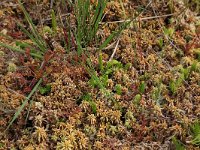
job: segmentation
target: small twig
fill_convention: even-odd
[[[110,62],[112,60],[115,54],[119,44],[119,38],[118,40],[112,54],[109,60]]]
[[[169,14],[158,16],[153,16],[140,18],[140,21],[143,21],[153,19],[161,18],[166,17],[172,16],[176,13],[171,13],[173,14]],[[123,20],[108,22],[102,22],[99,24],[108,24],[117,23],[128,22],[132,20],[130,19],[126,19],[128,20]]]
[[[108,47],[103,48],[103,50],[110,50],[114,48],[115,46],[116,41],[114,41],[114,42],[107,46]],[[100,49],[96,47],[88,47],[86,48],[81,48],[84,50],[91,49],[96,50]]]
[[[114,48],[114,44],[117,42],[114,42],[112,43],[103,49],[104,50],[109,50]],[[96,47],[96,49],[97,49],[97,48]]]

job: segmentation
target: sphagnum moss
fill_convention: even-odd
[[[34,98],[38,105],[33,104],[30,108],[27,127],[20,124],[23,120],[21,116],[17,119],[20,120],[12,125],[18,130],[11,131],[16,133],[19,137],[17,142],[10,140],[8,132],[4,140],[0,140],[1,143],[6,143],[2,146],[4,150],[9,146],[23,149],[27,148],[44,149],[45,147],[51,149],[90,149],[94,147],[96,149],[139,149],[151,147],[151,149],[165,148],[172,149],[170,141],[172,135],[177,136],[187,149],[195,148],[194,144],[189,145],[185,139],[189,139],[190,135],[187,124],[193,123],[193,119],[199,116],[199,109],[198,65],[194,66],[194,61],[198,61],[198,54],[189,48],[189,45],[195,41],[195,32],[189,30],[195,30],[194,26],[190,28],[191,19],[195,22],[195,15],[191,16],[187,14],[193,14],[190,10],[178,16],[171,15],[167,17],[161,15],[173,10],[167,1],[163,1],[152,4],[152,6],[160,16],[155,15],[152,11],[148,11],[148,14],[143,13],[136,23],[132,22],[129,29],[123,31],[119,38],[119,44],[113,58],[117,62],[121,64],[121,68],[115,66],[110,67],[111,71],[107,79],[103,76],[100,81],[103,81],[107,89],[103,90],[98,87],[91,87],[88,82],[90,77],[85,70],[84,66],[77,65],[75,61],[79,59],[85,60],[72,52],[68,55],[64,56],[60,35],[57,37],[50,36],[58,45],[53,45],[54,50],[58,56],[48,63],[48,68],[49,76],[43,80],[51,84],[51,89],[45,96],[38,92]],[[97,32],[96,41],[91,45],[85,46],[84,50],[89,48],[91,61],[97,74],[97,78],[102,76],[103,72],[101,69],[107,67],[107,62],[112,55],[112,49],[102,49],[103,63],[103,67],[99,67],[97,54],[91,50],[99,48],[98,38],[105,39],[119,24],[119,22],[127,22],[124,20],[124,9],[127,16],[132,16],[142,10],[146,2],[135,2],[125,0],[123,5],[123,9],[118,1],[110,2],[106,9],[105,15],[100,25],[105,33]],[[21,99],[17,100],[13,93],[9,93],[7,89],[13,87],[11,76],[16,74],[3,72],[5,76],[0,76],[0,83],[5,86],[4,90],[0,90],[0,97],[4,104],[8,105],[12,108],[19,107]],[[169,81],[174,81],[174,83],[181,83],[177,88],[173,95],[169,88]],[[73,42],[74,32],[76,30],[75,23],[68,26],[71,33],[70,41]],[[1,120],[1,124],[6,127],[8,120],[12,117],[8,114],[4,114],[6,117]],[[174,11],[178,14],[181,7],[175,0]],[[76,46],[84,45],[86,43],[78,43],[75,41],[72,49],[74,51]],[[198,49],[198,43],[191,46],[195,49]],[[176,18],[181,19],[181,23],[176,23]],[[73,16],[73,10],[69,9],[70,15]],[[34,127],[38,127],[31,132],[29,129]],[[132,64],[127,68],[125,67],[127,63]],[[161,33],[164,26],[165,28],[165,33]],[[161,38],[160,44],[155,41]],[[145,88],[140,87],[145,82]],[[149,17],[150,15],[155,19],[151,20]],[[63,30],[58,26],[58,31]],[[54,13],[60,13],[56,9]],[[166,40],[165,36],[171,38]],[[90,98],[86,97],[88,92]],[[3,69],[6,69],[3,62]],[[112,43],[116,43],[114,38]],[[7,50],[3,58],[7,55]],[[190,70],[188,75],[187,69]],[[30,138],[33,133],[34,137]],[[182,64],[181,68],[178,67]]]
[[[43,127],[37,127],[36,125],[35,130],[33,134],[33,136],[40,144],[40,142],[48,140],[47,139],[47,133],[45,128]]]

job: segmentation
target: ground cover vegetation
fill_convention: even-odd
[[[1,0],[0,5],[0,149],[46,150],[51,149],[63,150],[84,149],[98,150],[161,149],[194,150],[200,148],[200,10],[200,4],[198,0],[134,0],[50,0]]]

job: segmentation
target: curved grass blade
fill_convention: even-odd
[[[31,18],[26,10],[23,5],[21,1],[22,0],[18,0],[18,2],[24,14],[26,19],[30,26],[31,31],[34,36],[35,40],[36,38],[37,40],[40,44],[40,46],[41,44],[43,48],[41,49],[46,50],[46,43],[45,42],[39,34],[37,30],[36,29],[35,25],[33,23]]]
[[[93,19],[92,18],[91,32],[88,33],[90,33],[89,40],[93,40],[91,39],[94,38],[98,30],[100,21],[101,21],[103,14],[105,8],[107,3],[107,0],[99,0],[98,3],[97,7],[95,11]]]
[[[25,29],[22,24],[18,23],[18,25],[20,28],[24,33],[25,34],[30,38],[39,49],[43,52],[47,51],[46,50],[46,49],[37,38],[36,38],[29,32],[27,32],[29,31]]]
[[[25,53],[25,51],[19,48],[8,45],[0,42],[0,46],[4,47],[17,52],[24,53]],[[30,53],[30,55],[38,58],[41,59],[43,58],[43,56],[35,53]]]
[[[18,117],[25,106],[34,93],[35,93],[39,86],[42,82],[42,78],[41,78],[34,87],[30,93],[26,98],[22,104],[18,109],[14,115],[12,119],[7,127],[5,131],[7,131],[13,123]]]

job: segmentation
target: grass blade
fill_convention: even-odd
[[[92,30],[90,38],[91,41],[92,39],[96,34],[99,26],[99,24],[102,18],[104,9],[105,9],[107,1],[103,0],[99,0],[101,1],[98,1],[98,3],[94,16],[92,20],[93,24],[92,22]]]
[[[17,52],[24,53],[25,53],[25,51],[19,48],[15,47],[2,43],[0,43],[0,46],[4,47]],[[30,53],[30,55],[38,58],[41,59],[43,58],[43,56],[35,53]]]
[[[53,9],[51,10],[52,22],[52,29],[54,33],[56,33],[57,27],[57,25],[55,13]]]
[[[36,91],[41,83],[42,83],[42,77],[37,83],[33,89],[27,97],[22,104],[18,109],[14,115],[12,119],[7,127],[5,131],[7,131],[10,127],[20,114],[23,109],[29,100]]]
[[[42,45],[44,49],[46,48],[46,44],[43,40],[42,38],[37,31],[34,24],[33,23],[31,18],[26,10],[23,5],[21,1],[22,0],[18,0],[18,2],[24,14],[26,19],[30,26],[30,28],[32,32],[33,36],[34,34],[35,39],[37,39],[40,44],[41,45]]]
[[[29,30],[26,30],[23,26],[23,24],[22,26],[19,22],[18,24],[19,26],[22,31],[30,38],[41,51],[45,52],[46,50],[46,48],[41,44],[39,40],[32,35],[32,34],[27,31]]]

